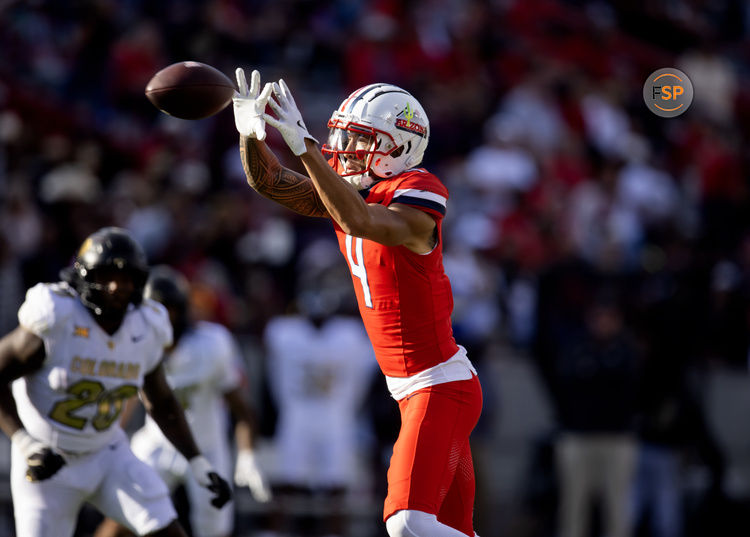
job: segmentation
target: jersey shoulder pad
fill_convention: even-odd
[[[417,208],[439,217],[444,217],[446,210],[448,195],[448,190],[436,176],[422,169],[411,169],[401,174],[396,182],[391,203],[403,204]]]
[[[244,367],[239,344],[230,330],[222,324],[205,321],[201,321],[195,324],[193,335],[198,337],[202,346],[208,351],[207,355],[211,357],[215,381],[222,393],[236,388],[242,384],[244,373]]]
[[[55,326],[69,318],[77,304],[78,299],[76,293],[65,282],[59,283],[38,283],[27,291],[25,300],[18,312],[19,324],[39,336],[49,333]]]
[[[147,324],[154,332],[156,336],[156,340],[161,343],[161,347],[169,347],[173,342],[173,332],[167,309],[160,303],[151,299],[144,298],[140,306],[140,309],[145,318]]]

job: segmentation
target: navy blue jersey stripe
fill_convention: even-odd
[[[440,203],[421,198],[404,195],[393,199],[391,203],[398,203],[417,206],[427,208],[435,211],[445,216],[446,211],[446,207]]]

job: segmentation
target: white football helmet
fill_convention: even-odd
[[[429,123],[425,112],[420,104],[410,93],[394,85],[377,83],[359,89],[350,94],[333,114],[328,122],[329,138],[322,150],[333,157],[335,170],[345,179],[359,189],[367,188],[380,179],[393,177],[421,162],[429,139]]]

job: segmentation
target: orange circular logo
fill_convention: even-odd
[[[693,97],[693,85],[685,73],[675,68],[663,68],[655,71],[647,78],[643,88],[643,99],[649,109],[658,116],[666,118],[676,117],[684,113],[692,103]]]

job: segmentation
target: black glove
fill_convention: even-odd
[[[212,505],[218,509],[222,508],[224,505],[232,499],[232,491],[229,484],[215,472],[211,472],[207,474],[211,484],[207,487],[209,491],[213,492],[215,495],[211,502]]]
[[[26,480],[33,482],[40,481],[48,479],[58,472],[66,462],[62,456],[54,451],[49,447],[31,437],[23,428],[19,428],[11,437],[12,443],[21,451],[27,462],[28,468],[26,474]]]
[[[46,447],[41,451],[33,454],[27,458],[28,467],[26,473],[26,479],[31,482],[42,481],[48,479],[58,472],[66,463],[62,456],[54,452],[51,448]]]
[[[193,474],[198,484],[206,488],[215,495],[211,500],[211,504],[218,509],[222,508],[232,497],[232,491],[230,486],[213,468],[209,462],[205,457],[199,455],[188,460]]]

